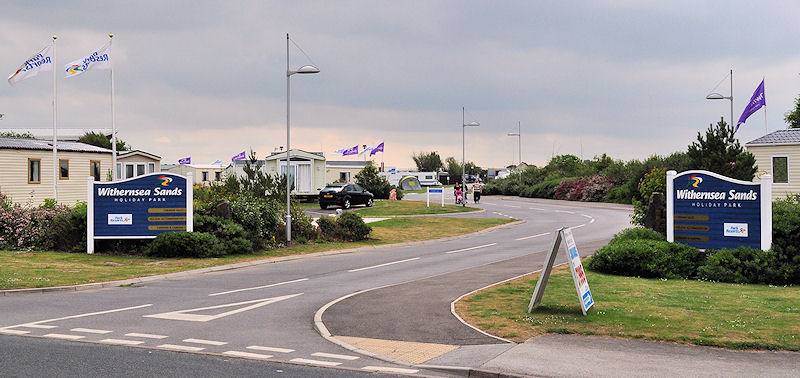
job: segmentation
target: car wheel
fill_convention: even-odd
[[[320,204],[320,208],[324,210],[325,209],[327,209],[328,205],[324,204]]]
[[[366,203],[367,208],[368,207],[372,207],[373,205],[373,199],[371,198],[369,198]]]
[[[341,206],[345,209],[349,209],[351,206],[351,204],[350,199],[345,199],[343,205]]]

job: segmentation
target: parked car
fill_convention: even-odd
[[[321,209],[325,209],[331,205],[338,205],[345,209],[349,209],[352,205],[363,204],[370,208],[373,204],[373,194],[356,184],[338,183],[328,185],[320,191],[319,198],[319,204]]]

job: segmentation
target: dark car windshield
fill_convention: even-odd
[[[342,185],[328,185],[322,190],[327,191],[340,192],[346,186]]]

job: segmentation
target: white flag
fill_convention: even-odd
[[[370,147],[365,147],[363,151],[358,154],[359,156],[370,152],[371,151],[376,147],[372,146],[368,146]]]
[[[51,71],[53,68],[52,45],[48,45],[25,61],[16,71],[8,77],[9,84],[12,85],[27,78],[34,77],[41,71]]]
[[[109,41],[106,45],[88,55],[87,57],[68,63],[65,67],[66,77],[74,77],[90,69],[111,69],[111,42]]]

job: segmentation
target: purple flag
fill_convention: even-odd
[[[375,148],[374,147],[370,153],[370,157],[378,152],[383,152],[384,150],[384,142],[379,143]]]
[[[746,122],[747,118],[761,108],[761,107],[766,106],[764,88],[764,79],[762,81],[753,94],[748,104],[744,110],[742,114],[737,123],[735,131],[737,131],[740,125]]]
[[[343,156],[354,155],[358,155],[358,145],[354,146],[354,147],[344,150],[342,153]]]
[[[242,151],[242,152],[232,157],[232,161],[243,160],[246,158],[245,151]]]
[[[191,157],[187,157],[179,160],[178,163],[181,165],[191,164]]]

